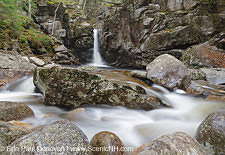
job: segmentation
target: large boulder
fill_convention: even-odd
[[[21,138],[12,143],[11,147],[22,148],[28,148],[26,149],[21,149],[17,150],[15,149],[12,153],[16,155],[25,154],[63,154],[70,155],[68,154],[88,155],[89,151],[88,149],[89,147],[89,143],[87,138],[85,134],[75,125],[71,122],[66,120],[60,120],[62,121],[57,121],[52,124],[44,126]]]
[[[90,142],[90,146],[93,148],[92,151],[91,155],[100,155],[98,154],[105,155],[112,154],[125,155],[124,149],[124,145],[118,136],[113,133],[107,131],[103,131],[99,133],[98,133],[92,138]],[[106,149],[104,150],[100,148],[109,148],[108,150]]]
[[[170,55],[166,54],[165,54],[158,57],[153,61],[149,64],[148,64],[146,68],[147,72],[147,78],[152,81],[152,82],[166,87],[172,89],[176,87],[182,87],[184,80],[187,80],[187,76],[189,73],[189,71],[184,64],[174,57]]]
[[[145,90],[139,86],[135,84],[110,80],[106,77],[100,76],[106,72],[105,70],[100,70],[95,67],[69,68],[71,67],[48,67],[46,68],[36,68],[34,75],[34,83],[37,87],[44,95],[44,103],[48,105],[52,105],[70,107],[78,107],[85,104],[89,104],[93,105],[100,104],[105,104],[115,106],[121,106],[138,109],[144,109],[148,110],[156,108],[161,106],[160,102],[150,102],[153,101],[157,101],[157,98],[145,95]]]
[[[31,130],[22,126],[17,125],[1,121],[0,122],[0,145],[4,146],[8,146],[9,145],[16,140],[22,137],[23,136],[28,134],[31,133]]]
[[[6,102],[0,102],[0,120],[5,121],[18,120],[22,120],[26,118],[34,116],[34,113],[31,108],[29,108],[26,104],[22,103]]]
[[[206,152],[202,149],[200,145],[196,140],[192,138],[188,135],[184,133],[180,132],[178,132],[171,134],[162,136],[154,140],[150,143],[148,143],[145,147],[138,155],[146,155],[155,154],[159,155],[170,154],[193,154],[206,155]]]
[[[221,110],[211,114],[206,118],[205,118],[198,128],[196,135],[196,138],[198,141],[200,143],[207,147],[207,146],[211,146],[216,154],[221,155],[221,154],[225,154],[224,146],[225,142],[225,110]]]
[[[18,52],[12,51],[0,51],[0,60],[1,58],[0,65],[0,69],[10,69],[22,71],[27,71],[34,70],[34,69],[36,66],[30,63],[17,53]]]
[[[225,32],[221,32],[221,33],[217,35],[209,41],[206,42],[198,45],[195,45],[187,49],[183,54],[181,59],[185,64],[185,65],[196,68],[208,67],[223,68],[225,67]]]

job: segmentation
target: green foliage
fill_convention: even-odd
[[[20,32],[23,28],[23,24],[25,23],[25,17],[21,15],[22,8],[20,7],[19,6],[19,1],[11,0],[1,0],[0,3],[0,11],[1,9],[0,16],[1,20],[0,21],[0,29],[7,29],[7,28],[11,29],[12,33],[18,34],[16,33]],[[17,4],[18,6],[15,5]]]
[[[28,49],[31,49],[34,54],[43,54],[47,52],[51,52],[52,51],[51,44],[51,38],[39,30],[32,28],[32,26],[34,26],[33,20],[28,23],[28,17],[22,15],[22,8],[26,10],[26,7],[28,7],[27,0],[0,0],[0,49],[4,47],[6,47],[10,49],[14,44],[18,43],[19,46],[22,52],[31,51]],[[35,4],[31,3],[33,7],[32,8],[33,11],[35,8]]]
[[[18,40],[20,44],[20,48],[23,49],[27,48],[25,47],[29,47],[34,51],[31,51],[35,54],[43,54],[47,52],[51,52],[51,48],[50,44],[51,42],[51,38],[39,30],[37,29],[32,28],[28,29],[24,29],[24,30],[20,36],[19,36]]]

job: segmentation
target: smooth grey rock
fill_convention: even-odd
[[[149,26],[154,19],[155,18],[145,18],[147,19],[143,19],[143,25],[145,26]]]
[[[144,11],[148,9],[147,7],[141,7],[143,8],[136,9],[134,13],[134,18],[136,19],[140,17]]]
[[[36,66],[28,62],[17,53],[12,51],[5,53],[0,52],[0,68],[3,69],[7,69],[22,70],[20,71],[27,70],[33,70]]]
[[[60,52],[69,50],[63,45],[61,45],[59,46],[55,48],[54,47],[55,52]]]
[[[171,89],[182,86],[183,83],[186,79],[189,73],[189,72],[185,65],[180,61],[174,57],[168,54],[164,54],[158,57],[153,61],[149,64],[148,64],[146,68],[147,72],[147,78],[152,81],[152,82],[163,86]]]
[[[45,65],[45,62],[42,60],[36,57],[29,57],[29,61],[32,63],[33,63],[38,66],[40,66],[40,67]]]
[[[225,68],[201,68],[200,70],[206,74],[206,79],[210,84],[215,85],[225,85]]]

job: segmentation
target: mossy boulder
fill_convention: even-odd
[[[203,144],[205,146],[211,145],[211,146],[216,154],[218,155],[225,154],[224,146],[225,142],[225,110],[221,110],[210,114],[207,118],[205,118],[198,128],[197,132],[196,133],[196,139],[197,139],[199,143]]]
[[[61,120],[53,123],[49,125],[44,126],[21,138],[12,143],[11,147],[17,147],[19,148],[24,147],[28,149],[26,149],[14,150],[13,154],[17,155],[26,154],[63,154],[68,155],[72,154],[83,155],[88,155],[89,153],[88,146],[89,148],[89,143],[87,138],[83,131],[71,122],[66,120]],[[29,150],[29,148],[31,148],[34,150]]]
[[[123,151],[124,145],[118,136],[111,132],[105,131],[101,131],[103,132],[98,133],[91,139],[90,146],[92,147],[92,151],[91,154],[94,155],[105,155],[112,154],[125,155],[125,152]],[[102,148],[109,148],[108,150],[106,149],[105,150]]]
[[[72,108],[78,107],[82,105],[88,104],[90,105],[103,104],[115,106],[122,106],[130,108],[139,109],[144,109],[148,110],[160,107],[161,103],[155,97],[147,96],[143,88],[135,84],[110,80],[100,75],[106,71],[98,69],[93,69],[93,67],[84,67],[80,68],[62,67],[56,67],[36,68],[34,75],[34,83],[37,87],[44,95],[44,104],[51,105],[62,106]]]
[[[201,44],[193,46],[184,51],[181,60],[186,64],[184,65],[189,66],[195,68],[209,67],[220,68],[224,68],[225,66],[225,40],[225,32],[221,32],[221,33],[212,38],[211,40]]]
[[[31,108],[26,105],[27,104],[22,103],[6,102],[0,102],[0,120],[5,121],[18,120],[22,120],[29,117],[33,117],[34,115],[34,113]]]

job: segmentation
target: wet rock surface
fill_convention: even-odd
[[[8,146],[9,145],[16,140],[22,137],[23,136],[28,134],[31,133],[31,130],[27,128],[17,125],[9,123],[2,121],[0,121],[0,145],[4,146]]]
[[[113,80],[108,80],[106,77],[100,76],[106,71],[102,70],[97,71],[99,69],[93,71],[93,67],[86,67],[90,69],[85,70],[85,67],[80,68],[58,67],[53,67],[51,68],[36,68],[34,75],[34,82],[37,87],[44,95],[44,103],[48,105],[52,105],[68,107],[76,107],[87,104],[92,105],[103,104],[115,106],[122,106],[130,108],[139,109],[144,109],[148,110],[160,107],[162,106],[157,98],[145,95],[145,90],[136,84]],[[155,103],[150,102],[152,101],[156,101]]]
[[[139,154],[140,155],[144,155],[155,154],[159,155],[170,154],[198,154],[205,155],[207,154],[201,147],[197,141],[186,134],[181,132],[177,132],[172,134],[162,136],[154,140],[150,143],[148,143],[145,147]]]
[[[93,149],[93,152],[92,150],[91,155],[105,155],[112,154],[125,155],[125,152],[119,150],[123,150],[124,146],[124,145],[118,136],[111,132],[105,131],[101,131],[103,132],[98,133],[91,139],[90,144],[90,145]],[[112,148],[107,151],[107,150],[100,151],[102,150],[98,151],[97,152],[97,148]]]
[[[182,84],[186,78],[189,73],[189,72],[185,65],[173,56],[166,54],[165,54],[158,57],[153,61],[149,64],[148,64],[146,68],[147,72],[147,78],[152,81],[152,82],[168,88],[172,89],[176,87],[182,87]]]
[[[1,101],[0,104],[0,120],[5,121],[18,120],[22,120],[29,117],[33,117],[34,115],[33,111],[25,104],[23,103],[4,102]]]
[[[225,95],[225,86],[221,85],[221,86],[209,84],[210,83],[204,80],[192,80],[190,85],[186,88],[186,92],[189,94],[196,95],[207,95],[211,94],[214,95],[221,96]]]
[[[68,155],[71,154],[84,155],[88,155],[89,153],[88,146],[89,148],[89,143],[87,138],[85,134],[75,125],[71,122],[66,120],[60,120],[62,121],[57,121],[49,125],[44,126],[21,138],[12,143],[11,147],[16,147],[20,148],[24,146],[28,148],[32,148],[34,149],[32,152],[28,150],[26,151],[25,149],[17,151],[12,152],[12,153],[17,155],[24,154],[28,154],[32,153],[37,154],[64,154]],[[48,147],[49,148],[57,148],[59,149],[48,150]]]
[[[196,133],[196,139],[197,139],[199,143],[203,144],[204,146],[211,145],[215,153],[215,154],[219,155],[221,154],[225,154],[224,146],[225,142],[225,110],[221,110],[211,114],[206,118],[203,121],[198,128],[197,132]]]
[[[32,75],[32,71],[19,71],[11,69],[0,69],[0,89],[4,87],[7,83],[15,81],[15,80],[25,76],[29,76]]]
[[[145,71],[133,70],[135,71],[131,71],[130,75],[133,77],[141,79],[145,80],[143,79],[147,79],[147,72]]]

